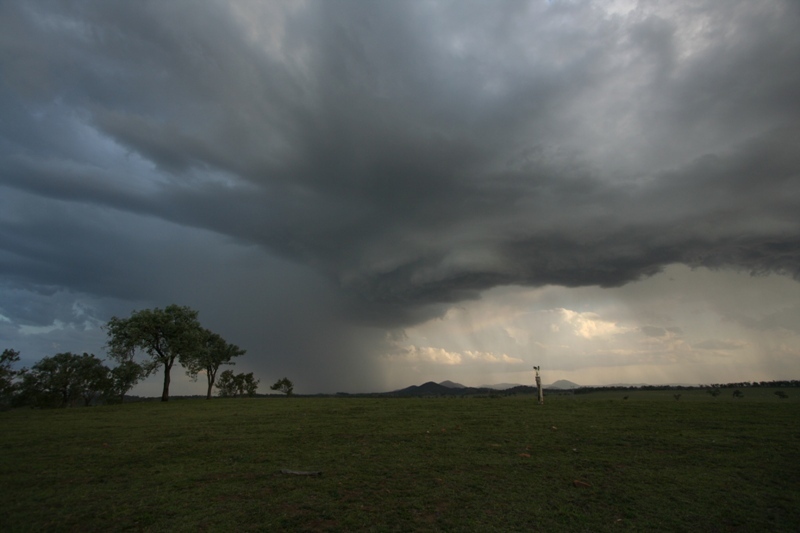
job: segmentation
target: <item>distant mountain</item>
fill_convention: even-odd
[[[473,394],[485,394],[491,392],[491,389],[467,387],[456,383],[447,381],[440,383],[431,382],[415,385],[388,393],[383,393],[392,396],[461,396]]]
[[[390,394],[402,396],[419,396],[442,395],[452,394],[459,389],[452,388],[430,381],[417,386],[415,385],[396,391]]]
[[[449,388],[462,389],[467,387],[461,384],[447,380],[446,381],[440,382],[439,385]]]
[[[387,393],[381,395],[398,396],[461,396],[494,394],[500,390],[503,395],[514,394],[536,394],[536,387],[532,385],[525,385],[504,383],[479,387],[469,387],[448,380],[438,383],[432,381]],[[544,387],[545,389],[560,390],[571,390],[581,387],[577,384],[566,380],[560,380]]]
[[[573,382],[566,380],[558,380],[552,384],[544,386],[545,389],[556,389],[567,390],[574,389],[582,387],[581,386]]]

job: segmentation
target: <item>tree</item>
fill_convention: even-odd
[[[106,326],[109,338],[107,346],[110,355],[119,361],[132,360],[137,349],[145,352],[152,359],[142,366],[147,376],[163,365],[164,371],[164,381],[161,402],[167,402],[169,397],[170,373],[175,361],[185,364],[200,353],[202,349],[203,330],[197,319],[197,312],[185,306],[181,307],[173,304],[163,309],[149,309],[133,312],[129,318],[123,319],[113,316]]]
[[[789,397],[788,396],[784,391],[775,391],[777,392],[773,393],[781,399],[785,399]]]
[[[216,384],[218,391],[219,397],[236,397],[246,394],[251,397],[255,395],[260,380],[255,379],[252,372],[246,374],[242,373],[238,374],[234,374],[232,370],[225,370],[220,376]]]
[[[707,393],[716,398],[718,396],[722,393],[721,392],[719,388],[715,388],[707,390]]]
[[[5,349],[0,356],[0,406],[9,404],[15,389],[15,380],[19,373],[11,366],[19,361],[19,352],[12,349]]]
[[[73,385],[75,388],[79,397],[83,399],[85,406],[89,406],[100,397],[107,396],[112,387],[113,382],[110,374],[110,370],[104,365],[101,360],[92,354],[84,353],[76,362],[77,371],[74,377]]]
[[[96,355],[85,353],[81,355],[65,352],[41,359],[28,370],[22,370],[21,397],[22,403],[43,407],[66,407],[74,405],[81,399],[87,406],[106,392],[110,386],[109,370]]]
[[[293,383],[287,378],[285,377],[275,382],[269,389],[277,391],[284,393],[288,396],[291,396],[293,392]]]
[[[246,394],[250,397],[255,396],[257,389],[260,380],[255,380],[252,372],[245,374],[240,374],[242,377],[241,383],[242,383],[240,391],[244,394]]]
[[[224,370],[216,383],[216,387],[218,388],[218,395],[221,397],[236,397],[238,389],[235,376],[232,370]]]
[[[109,399],[118,400],[122,403],[127,392],[141,380],[146,376],[146,371],[141,365],[130,359],[125,359],[119,362],[118,366],[110,370],[111,386],[108,392]]]
[[[221,336],[208,330],[203,330],[204,338],[203,336],[202,348],[195,357],[189,359],[185,365],[187,368],[187,375],[196,380],[200,372],[205,372],[207,379],[207,399],[210,399],[212,394],[212,388],[216,380],[217,373],[221,365],[235,364],[230,361],[235,357],[245,354],[246,350],[241,349],[236,345],[227,343]]]
[[[737,388],[733,393],[733,397],[736,398],[741,398],[745,395],[739,390]]]

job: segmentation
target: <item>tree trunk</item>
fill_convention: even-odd
[[[161,401],[166,403],[169,399],[170,372],[171,371],[172,363],[164,364],[164,382],[162,396]]]
[[[212,371],[210,368],[206,368],[206,372],[208,384],[207,397],[206,399],[210,400],[212,396],[212,389],[215,379],[216,375],[216,371]]]

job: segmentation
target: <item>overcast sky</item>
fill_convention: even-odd
[[[544,383],[566,378],[581,384],[638,383],[699,383],[800,378],[800,3],[793,0],[550,1],[187,1],[7,1],[0,2],[0,347],[20,350],[25,365],[62,351],[105,353],[103,324],[111,317],[175,303],[197,309],[201,323],[247,351],[235,371],[253,371],[266,386],[287,375],[300,393],[382,391],[445,378],[469,385],[533,382],[532,365],[541,365]],[[203,384],[188,382],[178,367],[173,371],[173,392],[203,394]],[[160,375],[133,391],[158,395]]]

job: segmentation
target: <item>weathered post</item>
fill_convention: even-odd
[[[536,373],[535,378],[537,388],[538,398],[538,402],[541,406],[544,403],[543,392],[539,370],[540,370],[540,366],[533,366]]]

